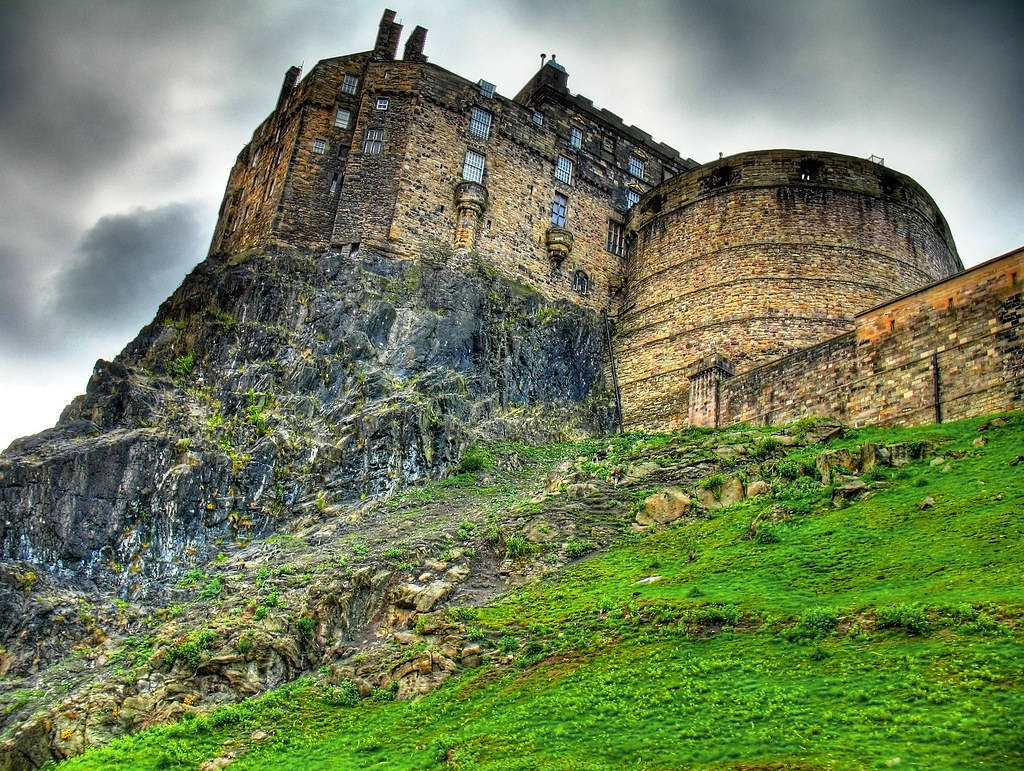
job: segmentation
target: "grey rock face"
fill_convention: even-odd
[[[30,562],[61,576],[119,591],[124,597],[147,596],[190,567],[210,559],[222,543],[263,537],[314,508],[382,495],[410,482],[442,476],[456,467],[466,446],[477,438],[542,439],[606,430],[612,425],[608,396],[604,393],[602,331],[595,315],[564,303],[538,317],[543,297],[477,269],[459,270],[371,255],[355,261],[336,253],[311,254],[287,250],[266,250],[202,262],[114,362],[98,361],[86,391],[66,408],[56,428],[14,442],[0,458],[0,559]]]

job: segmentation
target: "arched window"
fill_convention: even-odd
[[[573,290],[585,298],[589,294],[590,288],[590,282],[589,278],[585,272],[581,270],[576,270],[572,275],[571,285]]]

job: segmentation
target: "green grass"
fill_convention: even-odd
[[[462,673],[419,701],[354,700],[349,692],[306,679],[263,698],[128,737],[65,764],[69,768],[196,768],[201,761],[238,749],[233,769],[335,769],[878,768],[1024,768],[1024,465],[1009,465],[1021,451],[1024,415],[1011,414],[1005,427],[986,430],[989,445],[973,447],[980,419],[916,429],[863,429],[830,446],[939,440],[950,470],[923,460],[870,473],[869,479],[889,486],[837,510],[830,490],[797,471],[815,450],[797,449],[772,483],[770,495],[713,512],[706,518],[646,535],[624,535],[617,546],[575,562],[550,581],[532,583],[471,614],[473,637],[514,657],[511,665],[490,664]],[[609,446],[621,456],[704,436],[630,437],[532,449],[532,460],[587,456]],[[750,522],[773,516],[772,538],[750,538]],[[766,460],[781,449],[762,440]],[[249,739],[255,729],[271,734],[261,743]]]

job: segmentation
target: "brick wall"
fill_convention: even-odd
[[[831,415],[856,424],[920,424],[1024,407],[1024,343],[1020,325],[1024,309],[1024,250],[1019,250],[856,316],[854,331],[741,374],[720,384],[721,422],[781,423],[815,415]]]
[[[943,218],[927,194],[909,178],[869,161],[835,154],[782,150],[739,154],[681,174],[646,194],[630,220],[637,234],[636,250],[626,269],[627,296],[620,314],[616,350],[627,425],[639,428],[678,424],[686,419],[689,384],[683,374],[694,361],[715,353],[727,357],[739,372],[850,331],[855,312],[955,272],[961,267]]]

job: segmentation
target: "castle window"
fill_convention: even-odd
[[[469,126],[470,134],[480,137],[484,139],[488,139],[490,134],[493,116],[490,112],[474,107],[471,110]]]
[[[571,283],[571,288],[583,297],[585,297],[589,294],[590,288],[590,282],[589,278],[585,272],[581,270],[575,270],[572,276]]]
[[[564,227],[566,220],[567,204],[568,200],[565,195],[555,192],[551,213],[551,221],[553,225],[560,227]]]
[[[485,166],[485,156],[470,150],[466,153],[462,175],[464,179],[473,182],[482,183]]]
[[[627,210],[632,208],[639,202],[640,198],[640,194],[632,189],[627,189],[625,197],[626,198]]]
[[[606,250],[620,257],[623,255],[624,237],[625,234],[623,225],[613,220],[609,220],[607,244]]]
[[[543,126],[543,114],[538,111],[534,111],[532,117],[532,121],[535,125],[539,126]]]
[[[558,156],[555,169],[555,179],[568,185],[572,183],[573,163],[571,160],[562,156]]]
[[[571,127],[570,130],[569,142],[572,147],[577,149],[581,148],[583,135],[582,130],[577,127]]]
[[[330,194],[335,194],[338,189],[340,178],[339,174],[335,172],[332,176],[329,190]]]
[[[327,140],[320,138],[316,138],[313,142],[313,152],[317,154],[322,154],[326,153],[327,145]]]
[[[481,95],[486,98],[493,98],[495,91],[495,85],[482,79],[477,82],[478,84]]]
[[[634,156],[629,158],[629,173],[635,177],[643,179],[645,170],[645,163],[640,159]]]
[[[380,154],[386,137],[384,129],[368,129],[363,146],[363,152],[366,154]]]
[[[358,78],[353,75],[345,75],[341,89],[343,94],[355,94],[358,86]]]
[[[339,108],[336,113],[335,122],[335,127],[344,129],[348,128],[351,116],[351,114],[349,110],[343,108]]]
[[[378,98],[376,102],[376,110],[387,110],[389,107],[389,98]]]

